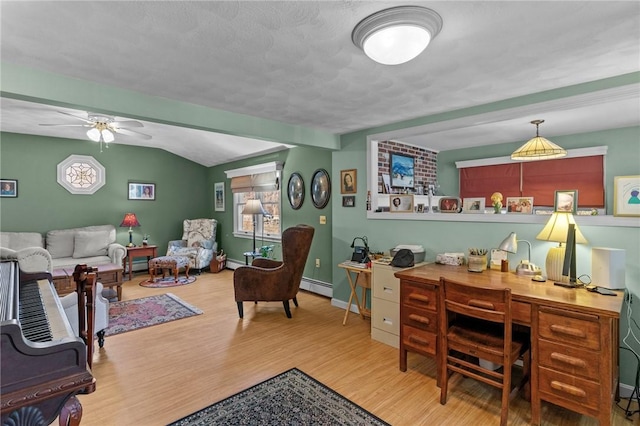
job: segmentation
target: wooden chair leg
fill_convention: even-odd
[[[243,302],[237,302],[237,304],[239,316],[242,320],[243,316]]]
[[[285,300],[284,302],[283,300],[283,304],[287,318],[292,318],[292,317],[290,309],[289,300]]]
[[[298,304],[297,297],[295,297],[291,300],[293,300],[295,306],[297,307],[299,306]]]

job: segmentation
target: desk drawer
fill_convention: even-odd
[[[396,303],[390,302],[386,300],[373,297],[372,302],[372,327],[383,330],[392,334],[399,335],[400,327],[399,314],[399,305]]]
[[[592,349],[596,350],[600,350],[600,325],[598,316],[568,311],[564,311],[553,308],[541,308],[539,312],[539,334],[541,338],[557,341],[570,346],[573,345]]]
[[[437,323],[437,313],[423,309],[418,309],[411,307],[403,306],[402,311],[402,323],[413,327],[419,329],[437,334],[438,330]]]
[[[599,381],[600,373],[600,363],[599,358],[600,354],[589,349],[583,349],[572,346],[568,346],[542,339],[539,339],[539,361],[540,365],[570,374],[580,376],[591,379],[595,381]]]
[[[387,300],[392,302],[399,303],[400,298],[399,293],[399,280],[393,276],[393,274],[386,274],[387,271],[378,269],[376,269],[376,274],[374,278],[375,282],[373,290],[373,297],[376,297]],[[378,274],[381,272],[385,272],[385,277],[389,275],[392,277],[388,279],[379,277]]]
[[[437,334],[412,327],[402,323],[402,342],[406,348],[421,353],[435,356],[436,352]]]
[[[411,306],[424,309],[428,309],[432,311],[437,311],[437,290],[435,286],[431,285],[422,285],[410,282],[404,282],[402,286],[401,299],[404,306]]]
[[[539,388],[542,399],[546,400],[578,412],[591,414],[595,412],[599,411],[600,397],[600,386],[598,382],[588,380],[579,378],[559,372],[555,370],[539,367]],[[589,410],[585,412],[585,408]]]

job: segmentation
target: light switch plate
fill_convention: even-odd
[[[321,215],[319,219],[319,223],[324,225],[325,223],[326,225],[326,216],[322,215]]]

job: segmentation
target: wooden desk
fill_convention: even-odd
[[[148,245],[146,246],[139,246],[127,247],[127,254],[123,261],[123,268],[126,269],[127,260],[128,258],[128,265],[129,267],[128,272],[129,282],[132,278],[132,263],[134,258],[139,257],[147,257],[147,262],[153,258],[157,257],[157,246],[153,245]]]
[[[343,263],[337,265],[345,270],[351,290],[351,292],[343,321],[343,325],[345,325],[349,314],[353,299],[355,298],[356,302],[361,318],[371,317],[371,313],[369,309],[366,308],[367,296],[367,289],[371,289],[371,268],[362,268]],[[359,300],[356,290],[356,286],[360,286],[362,290],[362,301]]]
[[[613,401],[618,386],[619,338],[619,319],[623,301],[622,292],[614,297],[589,292],[582,288],[572,289],[556,286],[550,281],[539,283],[531,281],[530,277],[490,270],[480,273],[468,272],[466,266],[428,265],[395,273],[401,284],[401,309],[400,369],[405,372],[407,351],[417,352],[426,355],[437,356],[438,325],[431,320],[437,317],[440,277],[483,287],[509,287],[512,291],[513,321],[530,327],[532,352],[531,373],[531,392],[532,424],[540,424],[542,400],[597,418],[601,425],[610,425]]]

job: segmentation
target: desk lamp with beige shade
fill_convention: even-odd
[[[586,244],[587,241],[577,226],[572,213],[568,212],[554,212],[541,232],[535,237],[539,240],[558,242],[560,246],[551,248],[546,256],[545,268],[548,280],[561,281],[563,278],[563,269],[566,247],[567,246],[562,244],[567,242],[567,237],[570,223],[575,226],[575,242],[579,244]]]

